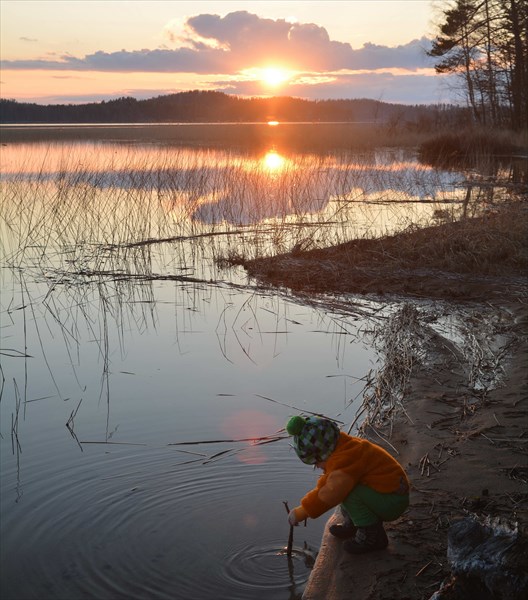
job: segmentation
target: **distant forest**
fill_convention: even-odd
[[[244,98],[213,91],[189,91],[142,100],[126,97],[96,103],[57,105],[43,105],[0,99],[0,124],[77,123],[176,123],[263,122],[274,120],[285,122],[373,122],[412,127],[432,127],[466,122],[470,116],[467,109],[451,105],[410,105],[392,104],[369,99],[325,100],[313,101],[290,97]]]

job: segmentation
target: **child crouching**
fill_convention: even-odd
[[[316,488],[307,493],[301,500],[301,504],[290,511],[288,518],[290,524],[295,525],[309,517],[314,519],[339,504],[345,517],[344,525],[331,525],[329,530],[332,535],[345,540],[344,548],[348,553],[357,554],[387,548],[388,540],[383,525],[383,521],[393,521],[402,515],[409,503],[409,481],[401,465],[383,448],[366,440],[342,433],[334,422],[325,418],[293,416],[288,422],[287,431],[293,438],[293,447],[301,461],[324,470],[324,474],[319,478]]]

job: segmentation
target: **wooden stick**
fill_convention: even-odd
[[[287,556],[290,557],[292,556],[293,534],[293,525],[290,525],[290,529],[289,534],[287,548]],[[285,507],[288,514],[289,516],[290,510],[288,504],[286,501],[282,501]]]

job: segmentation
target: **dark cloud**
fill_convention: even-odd
[[[197,39],[203,38],[217,44],[228,52],[235,70],[272,61],[288,62],[292,68],[309,69],[320,71],[326,70],[357,69],[376,69],[392,67],[399,67],[413,70],[427,65],[428,60],[424,50],[430,48],[430,41],[426,39],[414,40],[407,44],[394,47],[366,44],[361,49],[353,49],[350,44],[330,40],[327,30],[315,24],[305,24],[291,23],[281,19],[276,20],[264,19],[244,11],[238,11],[222,17],[215,15],[201,15],[187,19],[187,27],[189,34],[184,40],[191,45]]]
[[[223,17],[205,14],[189,18],[186,23],[190,35],[188,39],[192,41],[195,34],[203,38],[215,41],[224,46],[228,47],[235,54],[242,52],[249,52],[254,55],[270,49],[285,50],[284,41],[287,37],[291,25],[282,19],[276,20],[261,18],[245,11],[236,11]]]
[[[59,60],[6,60],[1,62],[2,69],[26,70],[66,70],[112,72],[164,72],[168,73],[177,72],[208,73],[228,73],[226,58],[211,48],[199,52],[186,48],[175,50],[169,50],[165,49],[128,51],[124,50],[108,53],[101,51],[88,55],[81,59],[67,55],[62,56]]]
[[[203,14],[189,18],[186,23],[186,36],[180,39],[181,47],[174,49],[161,48],[157,49],[125,50],[110,53],[99,51],[81,58],[65,55],[56,60],[5,60],[0,64],[3,69],[30,70],[88,70],[106,72],[179,72],[225,74],[236,74],[241,70],[275,62],[286,63],[293,69],[318,71],[359,70],[373,70],[397,67],[411,71],[429,65],[424,49],[430,47],[430,43],[426,38],[395,47],[367,44],[358,49],[353,49],[350,44],[331,40],[326,29],[315,24],[290,23],[282,19],[275,20],[262,18],[246,11],[237,11],[222,17],[210,14]]]

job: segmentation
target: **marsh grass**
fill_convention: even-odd
[[[58,144],[35,157],[22,145],[3,175],[1,204],[2,250],[9,266],[35,269],[56,282],[71,283],[77,277],[107,273],[111,276],[166,273],[168,262],[177,266],[176,273],[189,275],[201,267],[203,279],[212,279],[218,258],[237,256],[252,258],[286,251],[333,245],[377,227],[380,211],[385,209],[384,224],[395,221],[395,205],[423,197],[427,190],[452,186],[452,180],[444,181],[432,171],[399,161],[397,169],[384,164],[372,168],[372,153],[352,163],[346,155],[300,155],[294,159],[281,158],[280,168],[274,170],[267,165],[264,156],[217,153],[209,151],[189,152],[181,148],[156,150],[142,147],[115,150],[115,145],[96,144],[89,153],[84,145],[62,146]]]
[[[528,157],[528,135],[525,131],[517,133],[506,131],[502,131],[473,128],[468,128],[464,130],[442,132],[423,141],[419,145],[419,157],[425,162],[442,166],[458,166],[473,167],[486,161],[490,163],[496,163],[502,160],[508,162],[515,156]]]
[[[136,145],[52,143],[37,153],[34,146],[21,144],[5,153],[0,210],[1,249],[6,266],[33,272],[40,280],[55,285],[72,285],[87,278],[135,281],[172,278],[193,283],[212,281],[227,275],[230,266],[281,255],[289,257],[325,261],[321,284],[335,265],[365,266],[382,263],[390,270],[419,265],[423,268],[469,272],[473,269],[492,274],[504,268],[520,269],[527,263],[521,240],[526,233],[524,214],[497,209],[520,194],[510,183],[511,173],[501,171],[498,183],[474,175],[465,183],[459,174],[435,169],[411,161],[403,151],[380,152],[280,155],[276,150],[263,154]],[[276,163],[268,164],[270,154]]]

